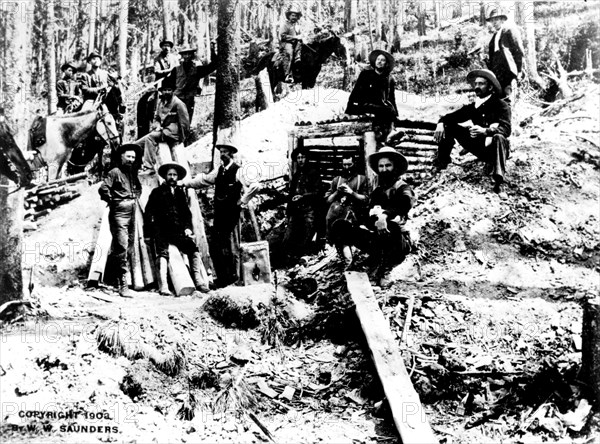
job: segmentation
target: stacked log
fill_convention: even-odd
[[[50,213],[53,209],[70,201],[81,195],[76,189],[74,182],[87,178],[87,173],[83,173],[45,183],[26,190],[24,203],[25,211],[24,219],[29,222],[33,222]]]
[[[397,127],[389,142],[393,147],[407,158],[409,166],[406,176],[416,180],[423,180],[429,178],[433,167],[433,163],[437,150],[437,145],[433,137],[435,129],[435,124],[427,122],[406,120],[399,122],[401,126]]]

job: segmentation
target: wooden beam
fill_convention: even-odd
[[[103,279],[106,263],[112,240],[109,223],[109,209],[107,206],[103,213],[98,234],[95,245],[94,252],[88,276],[88,286],[97,286]]]
[[[341,122],[326,124],[310,125],[295,127],[290,133],[299,138],[308,138],[331,137],[359,135],[371,130],[372,125],[372,121],[350,122]]]
[[[183,257],[179,249],[173,245],[169,243],[168,252],[169,256],[168,267],[169,272],[176,296],[183,296],[192,294],[195,290],[194,284],[187,267],[185,264]]]
[[[379,376],[390,407],[396,427],[404,444],[433,444],[438,442],[428,421],[418,395],[412,384],[397,344],[379,307],[366,274],[359,272],[346,272],[345,276],[352,299],[356,307],[356,311],[372,355]]]
[[[369,186],[369,190],[372,190],[375,182],[375,172],[369,167],[368,158],[371,154],[377,152],[377,144],[374,132],[370,130],[365,132],[363,136],[364,144],[364,150],[365,174],[368,180]]]

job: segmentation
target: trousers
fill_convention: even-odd
[[[131,257],[134,242],[135,224],[135,210],[136,200],[132,199],[127,199],[112,203],[111,204],[109,215],[109,224],[111,233],[113,238],[112,247],[112,253],[116,260],[119,271],[122,276],[128,272],[128,256]]]

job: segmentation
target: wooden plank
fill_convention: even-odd
[[[156,272],[152,258],[151,252],[146,244],[145,239],[143,221],[143,216],[141,206],[138,201],[136,208],[136,216],[135,220],[137,229],[138,243],[140,258],[142,275],[144,283],[144,287],[147,287],[156,282]]]
[[[437,145],[434,145],[416,144],[412,142],[400,142],[399,144],[394,147],[398,150],[409,148],[419,150],[426,150],[437,151]]]
[[[433,135],[435,131],[434,130],[424,129],[419,129],[408,127],[396,127],[396,131],[398,131],[405,134],[412,135],[422,135],[433,136]]]
[[[108,207],[104,210],[97,239],[95,244],[94,253],[88,275],[88,286],[96,286],[103,280],[106,263],[112,240],[109,223],[109,209]]]
[[[172,283],[175,291],[175,295],[178,296],[190,295],[195,291],[195,287],[187,267],[185,264],[183,257],[179,249],[170,243],[168,252],[169,254],[168,268]]]
[[[431,428],[420,400],[411,382],[402,357],[388,324],[379,307],[366,274],[359,272],[346,272],[345,276],[352,299],[356,307],[356,311],[372,355],[380,379],[389,404],[396,427],[404,444],[432,444],[438,442]]]
[[[333,148],[334,147],[359,147],[362,136],[350,135],[352,136],[344,136],[329,138],[325,138],[321,137],[313,139],[309,138],[305,138],[305,145],[310,147],[315,146],[320,146]]]
[[[374,131],[368,131],[363,134],[364,146],[364,154],[365,174],[368,180],[369,190],[372,190],[373,184],[375,183],[375,179],[376,173],[369,167],[368,158],[369,156],[377,151],[377,144]]]

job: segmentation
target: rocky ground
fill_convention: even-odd
[[[53,212],[26,236],[25,278],[34,284],[31,296],[36,313],[3,326],[0,347],[0,395],[2,399],[2,436],[9,442],[269,442],[397,442],[392,420],[345,287],[341,265],[329,248],[290,270],[277,271],[277,286],[241,287],[181,298],[161,297],[153,292],[138,292],[133,301],[116,298],[111,288],[86,289],[83,285],[102,209],[95,186],[81,185],[82,196]],[[597,90],[590,86],[584,98],[567,105],[553,115],[543,116],[533,104],[524,102],[515,121],[526,123],[513,139],[506,200],[491,193],[491,183],[471,156],[456,157],[450,168],[417,188],[418,201],[409,224],[418,241],[415,254],[391,272],[389,286],[373,288],[383,311],[397,337],[409,372],[440,442],[591,442],[598,433],[597,418],[589,419],[588,389],[576,378],[581,356],[581,299],[598,292],[599,253],[598,196],[598,147],[580,137],[598,142],[598,122],[585,116],[597,116]],[[241,123],[248,149],[243,160],[286,164],[287,132],[296,120],[331,118],[343,111],[346,92],[307,91]],[[456,101],[406,95],[397,100],[406,117],[428,119],[456,105]],[[324,92],[341,98],[335,103],[326,102]],[[409,304],[414,307],[403,338]],[[370,271],[359,257],[356,269]],[[198,159],[208,151],[196,148]]]

